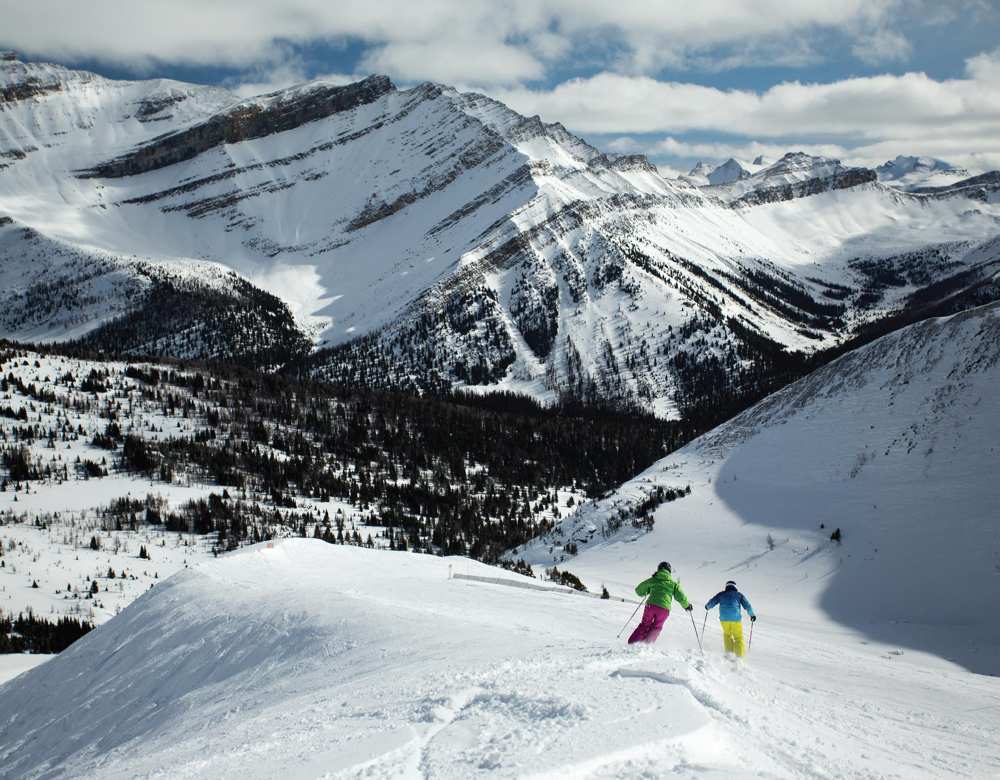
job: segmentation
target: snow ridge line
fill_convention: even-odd
[[[616,596],[611,596],[607,599],[603,599],[600,594],[577,590],[568,587],[556,586],[550,587],[507,579],[455,573],[450,575],[450,579],[457,579],[473,581],[539,591],[580,595],[601,600],[609,600],[626,603],[639,604],[637,600]]]

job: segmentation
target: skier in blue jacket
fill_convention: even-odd
[[[718,605],[720,609],[720,621],[723,633],[724,647],[724,652],[731,652],[741,658],[744,654],[744,647],[742,629],[742,615],[741,608],[746,610],[752,622],[756,622],[756,615],[748,599],[738,590],[735,582],[731,580],[726,582],[725,589],[706,603],[705,607],[706,611]]]

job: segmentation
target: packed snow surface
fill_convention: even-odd
[[[718,629],[710,621],[702,656],[688,617],[676,609],[656,647],[629,648],[615,636],[633,609],[629,604],[447,578],[450,571],[495,576],[497,571],[463,560],[365,550],[295,539],[247,549],[184,571],[161,584],[66,652],[0,688],[0,777],[200,778],[435,777],[731,777],[986,776],[1000,771],[1000,680],[970,674],[953,665],[872,642],[828,622],[787,617],[758,592],[760,620],[747,663],[727,661],[717,653]]]

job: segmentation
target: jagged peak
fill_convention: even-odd
[[[9,84],[28,80],[36,82],[53,83],[63,83],[71,81],[108,81],[103,76],[89,71],[73,69],[56,63],[27,61],[20,59],[16,53],[8,52],[9,57],[0,57],[0,84],[5,83]]]
[[[461,110],[478,120],[510,142],[516,144],[523,141],[544,137],[549,138],[582,163],[589,164],[601,154],[599,150],[568,130],[560,122],[546,123],[538,114],[528,117],[519,113],[500,101],[476,92],[459,92],[451,88],[447,93],[454,98]]]
[[[651,163],[644,154],[630,154],[610,155],[602,153],[593,158],[588,164],[593,168],[605,168],[617,171],[644,171],[659,174],[659,169]]]
[[[397,90],[389,76],[374,74],[357,81],[344,84],[324,79],[316,79],[287,87],[265,94],[248,98],[242,101],[238,105],[245,105],[279,103],[299,100],[304,97],[320,94],[333,94],[352,91],[367,90],[380,95]],[[426,85],[422,85],[414,89],[419,89]]]
[[[742,180],[750,177],[750,172],[745,169],[741,163],[734,158],[731,157],[706,175],[711,185],[723,185]]]

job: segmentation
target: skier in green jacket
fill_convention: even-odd
[[[694,609],[681,589],[678,581],[672,577],[671,565],[667,562],[661,562],[653,576],[639,584],[635,589],[637,595],[648,597],[641,622],[628,639],[629,644],[640,642],[651,643],[656,641],[668,616],[672,601],[675,597],[685,610],[690,611]]]

